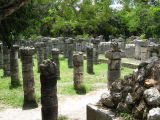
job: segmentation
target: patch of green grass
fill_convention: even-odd
[[[1,69],[0,71],[0,108],[1,110],[1,105],[4,105],[14,107],[18,107],[22,106],[23,102],[23,91],[22,72],[22,67],[21,62],[19,59],[19,64],[20,78],[21,86],[17,88],[13,89],[10,89],[10,77],[1,77],[3,75],[3,71]],[[95,65],[94,66],[94,70],[95,74],[88,74],[86,69],[87,69],[86,61],[84,61],[84,80],[85,92],[87,93],[94,90],[98,88],[106,87],[107,81],[107,64],[103,63],[102,63]],[[68,95],[76,95],[77,93],[73,86],[73,69],[69,68],[68,67],[67,62],[68,64],[67,59],[63,58],[63,56],[60,56],[60,66],[61,76],[61,80],[58,80],[57,88],[59,94]],[[33,66],[34,71],[35,87],[36,99],[40,104],[40,74],[38,73],[36,56],[34,56],[34,68]],[[123,67],[121,73],[122,71],[121,78],[122,77],[127,74],[132,73],[133,69],[130,69],[125,67],[124,69]]]
[[[126,120],[136,120],[132,115],[127,113],[121,113],[123,112],[119,113],[118,112],[118,116],[122,117]]]
[[[68,117],[61,115],[58,117],[58,120],[69,120]]]

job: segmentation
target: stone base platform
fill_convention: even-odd
[[[126,120],[124,118],[120,117],[115,117],[115,112],[111,111],[112,110],[100,108],[92,104],[88,104],[87,107],[87,119],[85,120]]]

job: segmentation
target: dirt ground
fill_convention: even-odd
[[[63,115],[68,117],[69,119],[70,120],[86,120],[86,105],[90,103],[97,103],[100,98],[102,93],[108,91],[106,86],[106,89],[99,89],[86,94],[87,95],[80,95],[68,96],[58,95],[59,103],[59,115]],[[7,109],[0,111],[0,120],[41,120],[41,107],[39,106],[38,108],[30,110],[22,110],[21,108],[13,109],[14,108]]]

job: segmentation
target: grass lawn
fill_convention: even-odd
[[[17,88],[13,89],[9,89],[10,83],[10,77],[1,77],[3,76],[3,72],[4,71],[0,70],[0,109],[7,107],[21,107],[23,102],[23,87],[21,86]],[[107,64],[102,63],[100,64],[94,65],[94,70],[95,74],[93,75],[87,73],[86,70],[86,61],[84,61],[84,84],[87,92],[93,91],[94,90],[98,88],[102,88],[106,86],[107,82]],[[73,87],[73,69],[68,68],[67,63],[67,59],[64,59],[61,55],[60,60],[60,66],[61,76],[61,80],[58,80],[58,87],[57,85],[58,90],[58,94],[67,95],[76,95],[76,92]],[[36,98],[39,104],[40,102],[40,75],[41,74],[37,73],[37,64],[36,57],[35,55],[34,64],[35,62],[34,69],[35,86],[36,94]],[[124,76],[125,75],[126,75],[133,72],[133,69],[122,67],[121,76],[122,80]],[[22,75],[21,68],[22,68],[20,60],[19,61],[20,77],[21,83],[22,85]]]

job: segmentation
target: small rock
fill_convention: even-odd
[[[148,105],[160,105],[160,93],[157,88],[151,88],[144,91],[144,97]]]
[[[115,105],[116,105],[121,101],[122,97],[122,93],[112,93],[111,96],[112,94],[112,98]]]
[[[132,109],[131,110],[131,106],[130,106],[125,103],[120,102],[117,107],[116,110],[120,111],[121,112],[125,112],[130,113]]]
[[[154,108],[150,110],[148,114],[147,120],[160,120],[160,108]]]
[[[119,92],[122,88],[121,82],[119,80],[114,82],[113,82],[111,86],[110,90],[115,92]]]
[[[129,92],[128,94],[125,101],[126,104],[134,104],[134,102],[133,98]]]
[[[105,106],[108,107],[112,108],[114,105],[114,103],[112,101],[112,95],[111,97],[110,93],[106,93],[102,94],[100,102]]]
[[[143,113],[146,106],[145,102],[143,101],[145,100],[141,100],[139,105],[134,108],[132,112],[133,112],[135,118],[142,119],[143,117]]]
[[[133,95],[134,99],[134,100],[138,101],[143,95],[144,89],[141,85],[141,88],[139,85],[139,87],[134,93],[134,97]]]
[[[150,88],[148,87],[152,87],[158,82],[153,79],[146,79],[144,83],[145,87]]]

